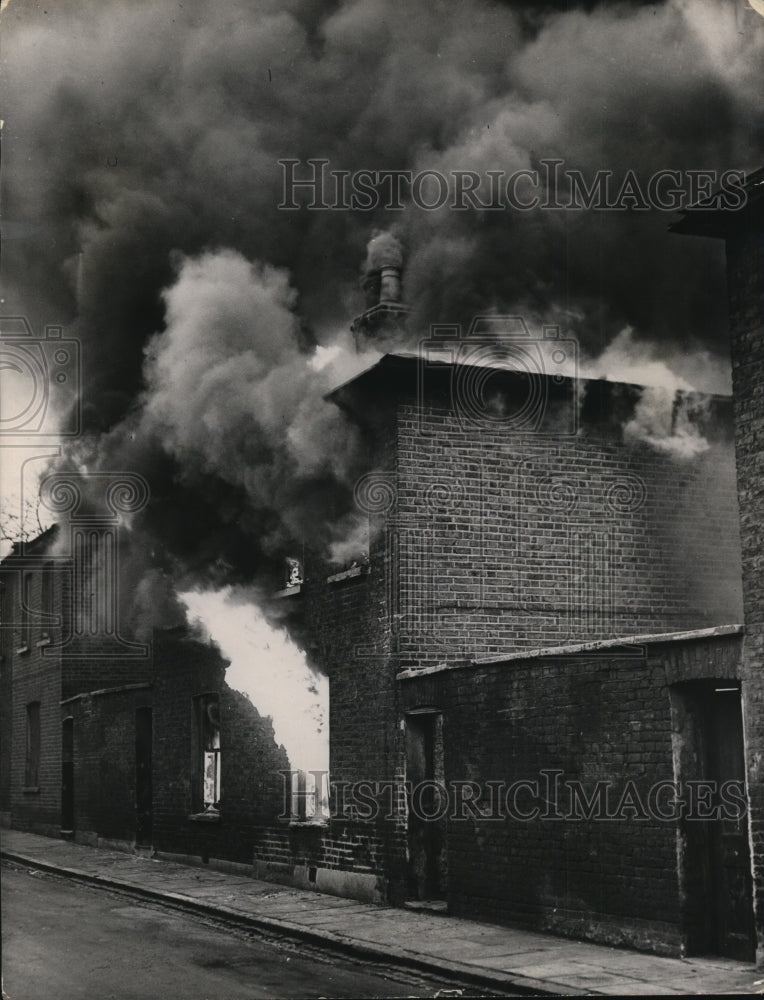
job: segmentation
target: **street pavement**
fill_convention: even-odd
[[[259,881],[244,875],[90,847],[13,830],[1,830],[0,854],[40,871],[50,871],[198,914],[211,916],[237,926],[277,934],[393,968],[406,968],[470,984],[481,984],[505,994],[532,993],[551,995],[635,995],[750,994],[764,992],[764,971],[750,964],[717,958],[669,958],[442,915],[379,906]]]
[[[207,917],[168,908],[162,903],[127,897],[122,893],[5,862],[2,869],[3,957],[3,988],[8,1000],[214,1000],[271,1000],[275,998],[433,998],[444,984],[411,972],[398,973],[309,947],[300,942],[219,924]]]

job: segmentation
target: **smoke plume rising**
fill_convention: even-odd
[[[358,368],[346,332],[349,319],[364,308],[357,275],[371,231],[394,232],[407,249],[403,280],[415,340],[435,322],[468,324],[474,314],[493,310],[558,322],[590,358],[606,357],[625,329],[650,359],[700,389],[698,371],[723,367],[727,356],[721,247],[667,236],[665,212],[466,211],[280,211],[283,158],[324,157],[336,170],[534,170],[543,158],[558,157],[590,178],[601,169],[648,178],[658,169],[749,169],[760,164],[764,147],[760,94],[764,22],[729,2],[669,0],[659,3],[530,3],[276,0],[160,3],[119,0],[61,0],[44,11],[30,0],[14,0],[2,11],[5,43],[4,215],[29,228],[4,250],[5,311],[28,316],[37,329],[44,322],[66,323],[83,344],[85,431],[66,459],[78,468],[140,471],[151,484],[152,500],[133,527],[151,561],[181,588],[246,585],[265,595],[279,576],[285,548],[304,545],[343,552],[363,442],[322,394]],[[665,409],[645,394],[638,432],[666,440]],[[380,235],[368,251],[375,259],[392,245]]]

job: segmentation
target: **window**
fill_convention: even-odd
[[[196,709],[198,774],[194,807],[197,813],[215,815],[219,812],[221,791],[221,757],[219,696],[215,694],[204,694],[195,699]]]
[[[9,650],[13,640],[13,636],[9,632],[7,625],[12,622],[12,618],[9,614],[9,595],[7,586],[4,582],[0,582],[0,627],[0,652],[4,657]]]
[[[39,784],[40,734],[40,702],[34,702],[27,705],[27,711],[25,777],[25,786],[29,788],[36,788]]]
[[[291,779],[291,811],[290,822],[300,824],[322,824],[329,818],[329,783],[327,770],[312,770],[307,772],[303,770],[287,772]]]
[[[54,611],[54,564],[48,561],[43,568],[41,579],[41,610],[42,614],[41,629],[41,638],[49,638],[51,628],[55,620]]]
[[[21,576],[21,627],[20,646],[22,650],[28,650],[31,644],[31,615],[32,595],[33,577],[30,572],[23,572]]]

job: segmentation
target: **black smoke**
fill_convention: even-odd
[[[357,276],[371,231],[394,226],[406,250],[404,285],[416,336],[434,322],[464,322],[488,308],[558,322],[595,356],[627,327],[654,352],[727,354],[721,247],[668,236],[663,212],[499,212],[281,211],[281,158],[324,158],[341,170],[518,170],[555,157],[590,177],[599,169],[646,178],[659,169],[752,169],[764,155],[761,97],[764,21],[732,3],[674,0],[657,3],[492,3],[475,0],[357,0],[336,2],[73,0],[48,5],[12,0],[4,11],[3,215],[21,227],[3,249],[4,312],[27,314],[34,325],[63,322],[82,341],[85,433],[68,460],[87,467],[142,470],[152,485],[152,501],[137,528],[167,572],[215,583],[272,571],[292,538],[324,547],[335,536],[351,506],[353,478],[362,464],[363,442],[322,399],[333,369],[317,373],[309,362],[315,346],[338,343],[362,305]]]

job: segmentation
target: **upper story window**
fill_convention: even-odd
[[[12,637],[7,627],[12,619],[9,613],[9,596],[8,589],[5,583],[0,580],[0,652],[4,657],[9,650],[12,643]]]
[[[286,587],[300,586],[304,582],[303,575],[303,570],[301,562],[297,559],[289,556],[286,561],[287,565],[287,572]]]
[[[274,596],[281,598],[291,596],[300,593],[304,582],[304,575],[302,562],[298,559],[294,557],[286,557],[285,562],[285,570],[283,578],[284,583],[282,589],[276,592]]]
[[[31,644],[31,623],[33,592],[33,585],[34,581],[32,572],[21,572],[21,615],[20,646],[22,650],[28,650]]]
[[[43,568],[41,579],[41,608],[42,618],[40,626],[41,638],[49,638],[51,630],[56,621],[54,602],[54,563],[48,561]]]

